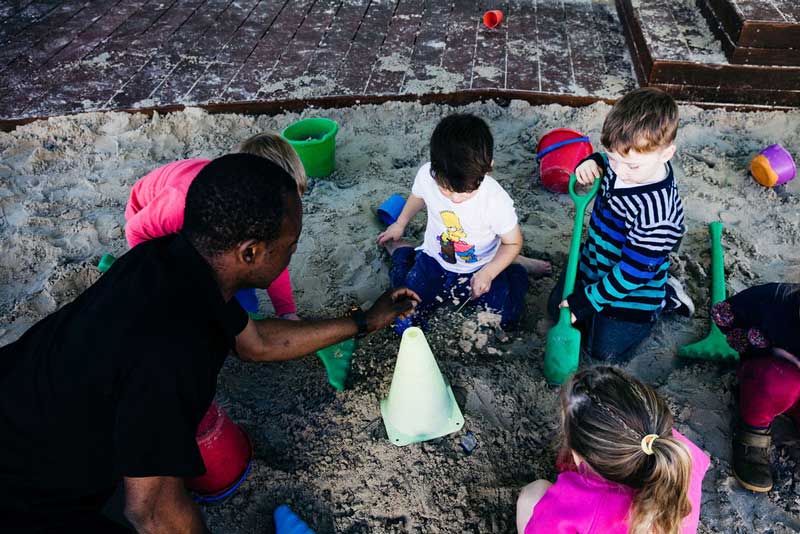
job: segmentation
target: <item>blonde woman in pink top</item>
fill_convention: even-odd
[[[563,470],[554,484],[544,480],[538,480],[524,487],[517,502],[517,531],[521,534],[694,534],[698,528],[703,478],[710,464],[708,456],[673,428],[673,417],[666,403],[653,389],[613,366],[598,366],[577,372],[561,389],[562,425],[565,447],[560,457]]]
[[[128,243],[131,248],[144,241],[178,232],[183,226],[186,195],[190,185],[199,173],[211,160],[195,158],[174,162],[154,170],[142,178],[133,186],[125,212],[126,224],[125,232]],[[237,152],[253,154],[270,160],[280,166],[295,179],[301,196],[307,189],[307,178],[302,164],[292,146],[276,133],[260,133],[246,140],[236,148]],[[266,290],[278,316],[285,319],[298,320],[289,273],[287,268]],[[258,301],[254,289],[242,289],[235,296],[244,309],[252,314],[258,312]]]

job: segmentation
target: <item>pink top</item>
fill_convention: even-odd
[[[207,159],[188,159],[171,163],[154,170],[136,182],[133,186],[125,212],[126,225],[125,232],[128,243],[131,248],[144,241],[177,232],[183,227],[186,196],[190,185],[201,169],[211,161]],[[289,273],[287,268],[274,280],[267,290],[277,315],[296,312]]]
[[[560,473],[555,484],[551,486],[533,509],[533,514],[525,529],[525,534],[628,534],[627,519],[636,491],[624,485],[610,482],[591,472],[578,473],[570,471]],[[696,534],[698,528],[703,478],[711,462],[706,454],[673,428],[673,435],[688,446],[692,457],[692,471],[688,496],[692,509],[683,522],[681,534]]]

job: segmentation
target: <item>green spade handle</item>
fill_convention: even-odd
[[[564,282],[564,287],[561,299],[565,299],[573,293],[578,266],[583,227],[584,213],[585,209],[589,203],[596,195],[601,185],[602,177],[595,179],[594,183],[590,190],[584,195],[579,195],[575,190],[577,179],[576,174],[571,174],[569,182],[569,193],[576,207],[572,236],[570,246],[569,257]],[[569,308],[562,308],[561,313],[569,315]]]
[[[724,267],[723,248],[721,242],[721,238],[723,230],[723,223],[716,221],[709,224],[709,230],[711,241],[711,257],[712,279],[712,289],[711,302],[712,306],[726,299],[726,293]]]

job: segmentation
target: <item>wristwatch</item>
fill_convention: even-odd
[[[355,337],[356,339],[360,339],[366,336],[368,332],[367,318],[365,313],[360,306],[354,306],[349,313],[350,318],[352,318],[358,328],[358,332]]]

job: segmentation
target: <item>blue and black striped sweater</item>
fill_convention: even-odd
[[[668,176],[659,182],[635,187],[615,189],[616,176],[602,155],[596,152],[591,157],[603,171],[602,183],[593,207],[587,237],[582,248],[576,290],[568,299],[571,310],[578,320],[584,320],[594,313],[634,322],[648,322],[653,320],[662,307],[665,297],[665,287],[669,265],[669,253],[677,247],[685,232],[684,213],[671,165],[667,162]]]

